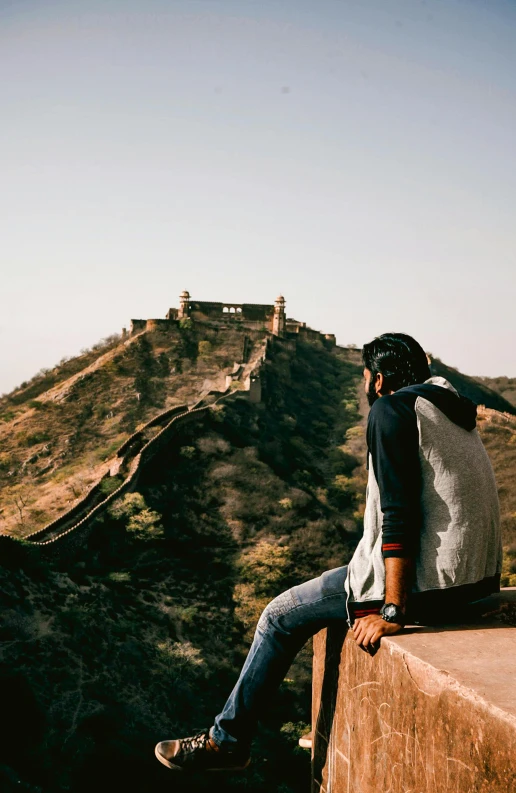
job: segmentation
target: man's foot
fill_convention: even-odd
[[[176,771],[237,771],[245,769],[250,763],[249,750],[236,749],[232,751],[218,746],[210,736],[208,729],[193,736],[185,738],[159,742],[155,748],[155,755],[159,761],[170,769]]]

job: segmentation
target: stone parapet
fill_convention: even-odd
[[[516,589],[507,589],[485,601],[484,612],[500,611],[469,625],[429,628],[412,628],[397,636],[383,638],[378,653],[372,657],[358,647],[351,636],[343,628],[333,627],[318,634],[314,640],[313,708],[313,793],[480,793],[514,793],[516,789],[516,630],[514,618],[516,611]]]

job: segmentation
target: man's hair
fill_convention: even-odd
[[[373,379],[379,373],[383,374],[387,390],[395,391],[407,386],[421,383],[430,378],[431,374],[426,353],[417,341],[409,335],[401,333],[385,333],[363,346],[362,355],[364,366],[371,371]]]

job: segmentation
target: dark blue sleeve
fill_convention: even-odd
[[[381,397],[374,403],[369,415],[367,431],[367,442],[380,494],[380,504],[383,515],[382,534],[382,551],[384,558],[413,556],[416,552],[420,535],[421,519],[420,499],[421,495],[421,473],[419,457],[419,437],[415,409],[416,394],[394,394]]]

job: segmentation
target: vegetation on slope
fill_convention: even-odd
[[[243,398],[213,411],[205,428],[187,429],[179,444],[162,452],[145,471],[137,492],[117,503],[98,525],[81,557],[61,568],[36,562],[30,571],[0,568],[3,615],[0,685],[11,738],[0,747],[1,789],[49,792],[123,789],[140,793],[169,789],[172,779],[153,757],[153,742],[209,725],[234,683],[260,608],[286,587],[348,560],[362,522],[365,471],[352,452],[363,448],[363,432],[355,394],[360,368],[351,353],[298,343],[296,354],[279,342],[263,373],[265,403],[253,405]],[[247,774],[225,780],[226,789],[301,791],[309,789],[309,757],[295,742],[309,719],[311,656],[308,648],[299,658],[263,720],[255,748],[255,762]],[[206,790],[211,780],[174,780],[175,790]],[[27,724],[31,735],[30,752],[26,747]]]
[[[1,531],[21,537],[40,528],[63,513],[107,471],[118,447],[137,428],[163,409],[197,400],[207,382],[224,389],[225,372],[230,371],[235,361],[241,361],[244,334],[234,329],[220,334],[216,328],[199,325],[194,329],[187,321],[177,328],[146,333],[122,343],[111,342],[98,368],[80,368],[80,376],[65,381],[62,372],[77,374],[78,366],[91,363],[89,354],[65,363],[53,377],[54,388],[50,395],[41,391],[35,400],[33,384],[4,397],[0,402],[0,503]]]
[[[496,378],[484,377],[475,378],[478,382],[501,395],[501,397],[516,407],[516,378],[501,376]]]
[[[37,399],[41,394],[60,383],[94,363],[103,355],[119,346],[121,339],[120,335],[114,334],[102,340],[89,349],[82,350],[80,355],[69,358],[63,358],[54,368],[43,368],[32,378],[28,381],[23,382],[9,394],[4,394],[0,399],[0,408],[3,420],[7,420],[10,411],[14,414],[14,406],[26,404],[31,400]]]
[[[361,528],[365,492],[364,433],[356,392],[361,370],[358,352],[298,343],[296,352],[278,341],[262,373],[264,403],[255,406],[243,398],[212,411],[206,426],[186,429],[179,441],[154,459],[141,478],[138,491],[116,502],[96,527],[85,550],[72,561],[51,565],[34,559],[30,570],[0,568],[1,620],[0,690],[8,735],[0,747],[0,790],[52,793],[123,790],[136,793],[165,790],[204,791],[212,787],[212,780],[172,778],[152,757],[155,741],[208,726],[234,683],[262,607],[280,591],[348,560]],[[180,336],[163,349],[159,333],[147,335],[150,347],[137,345],[127,353],[116,347],[104,386],[104,373],[70,390],[62,401],[40,407],[26,401],[8,407],[19,412],[3,427],[11,432],[15,420],[22,418],[22,432],[55,432],[59,420],[79,430],[74,446],[78,472],[101,443],[108,443],[108,417],[98,418],[97,409],[109,399],[121,437],[164,406],[185,401],[185,395],[198,393],[208,372],[218,374],[235,359],[241,336],[225,337],[223,345],[203,329],[198,337],[185,325],[184,347]],[[309,646],[300,655],[264,718],[255,744],[253,765],[245,775],[224,778],[225,789],[287,793],[309,789],[309,754],[297,747],[297,738],[309,722],[311,655]],[[482,409],[479,426],[499,481],[505,542],[504,583],[516,583],[516,506],[512,484],[516,461],[516,418]],[[13,444],[10,454],[32,447]],[[454,383],[464,393],[463,380]],[[56,478],[47,484],[55,491]]]

